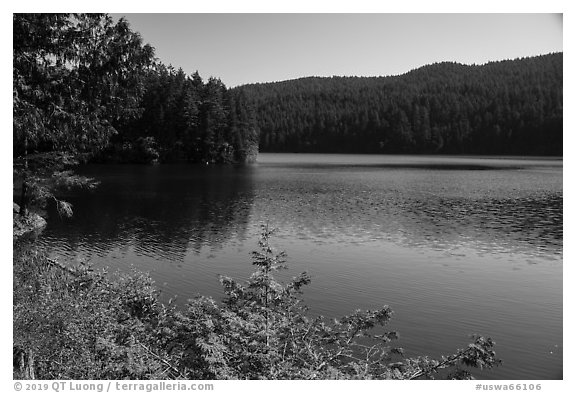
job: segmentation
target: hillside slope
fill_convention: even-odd
[[[428,65],[399,76],[379,77],[311,77],[281,82],[245,85],[236,88],[248,97],[255,110],[260,133],[260,152],[406,153],[489,154],[562,155],[563,85],[563,53],[557,53],[535,57],[495,62],[482,65],[465,65],[447,62]]]

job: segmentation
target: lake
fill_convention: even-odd
[[[307,270],[313,279],[304,293],[312,313],[335,317],[363,309],[389,305],[395,312],[389,328],[401,333],[397,345],[403,347],[408,355],[447,355],[470,342],[469,335],[476,333],[492,337],[503,364],[492,371],[475,372],[476,377],[490,379],[562,379],[563,373],[562,289],[563,255],[563,166],[562,159],[290,154],[260,154],[257,164],[241,167],[173,165],[142,166],[88,165],[79,171],[102,182],[96,191],[77,191],[64,197],[75,206],[73,219],[59,219],[55,211],[49,211],[49,224],[40,238],[62,262],[87,261],[98,267],[128,271],[132,268],[149,272],[161,290],[163,300],[176,296],[180,304],[197,294],[221,297],[218,274],[244,279],[252,272],[250,252],[256,249],[261,224],[279,228],[272,241],[276,248],[288,252],[288,270],[279,275],[285,280]]]

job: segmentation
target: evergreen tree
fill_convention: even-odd
[[[55,186],[91,184],[86,180],[63,170],[73,164],[83,155],[92,154],[105,146],[118,127],[127,119],[136,117],[141,112],[138,104],[143,92],[143,75],[153,62],[153,48],[143,44],[139,35],[131,31],[124,18],[115,23],[109,16],[102,14],[13,14],[13,117],[14,163],[15,177],[21,179],[21,215],[26,215],[29,203],[35,199],[40,202],[54,197],[53,190]],[[64,213],[70,213],[70,205],[56,200]]]
[[[181,161],[196,163],[241,163],[255,160],[258,149],[258,135],[256,121],[251,107],[247,102],[245,95],[230,91],[218,78],[210,78],[205,83],[197,72],[188,77],[181,69],[175,71],[173,67],[158,64],[156,68],[150,71],[145,83],[146,91],[142,103],[144,109],[141,117],[134,120],[122,128],[103,158],[108,159],[115,155],[126,161],[149,161],[150,155],[142,156],[141,150],[135,150],[141,138],[150,138],[155,142],[160,162]]]

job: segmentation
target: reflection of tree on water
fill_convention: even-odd
[[[123,253],[130,247],[135,254],[173,261],[183,261],[186,253],[200,253],[221,248],[232,241],[244,243],[250,224],[265,222],[282,229],[278,237],[315,242],[320,245],[335,242],[356,243],[385,240],[406,246],[449,251],[460,246],[473,249],[480,253],[499,253],[520,252],[535,256],[560,257],[562,252],[562,200],[561,171],[546,176],[520,171],[511,176],[509,171],[433,171],[354,168],[331,170],[298,166],[289,170],[271,165],[235,168],[164,165],[160,166],[93,166],[85,168],[85,174],[99,179],[102,183],[95,192],[66,196],[74,205],[75,216],[70,220],[58,220],[56,212],[51,212],[49,225],[42,237],[47,245],[60,242],[59,248],[107,257],[112,250]]]
[[[185,165],[164,165],[160,166],[91,166],[83,169],[86,173],[102,182],[95,192],[85,192],[67,196],[74,207],[74,217],[70,220],[59,220],[55,211],[50,211],[49,226],[43,238],[45,243],[50,245],[52,239],[65,239],[72,251],[77,251],[88,245],[88,250],[99,250],[103,256],[112,251],[132,247],[137,254],[175,261],[182,261],[187,250],[191,249],[198,253],[203,246],[218,248],[225,242],[235,237],[241,240],[245,238],[254,196],[251,167],[201,167]]]

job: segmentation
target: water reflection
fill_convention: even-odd
[[[251,168],[204,168],[174,165],[170,166],[90,166],[82,169],[82,174],[96,177],[101,183],[95,192],[80,192],[66,197],[73,204],[75,213],[71,220],[60,220],[54,211],[50,212],[50,226],[41,240],[52,248],[84,252],[88,259],[92,253],[104,258],[113,250],[132,250],[138,255],[153,257],[160,260],[182,261],[186,253],[190,251],[198,253],[206,245],[216,250],[231,239],[245,239],[254,196]]]
[[[319,245],[345,242],[355,244],[384,240],[406,246],[426,249],[451,250],[461,246],[492,254],[517,252],[549,258],[561,258],[563,235],[562,216],[563,208],[561,167],[543,174],[540,167],[521,167],[518,162],[489,164],[499,170],[438,170],[439,163],[393,164],[394,168],[382,169],[380,164],[351,164],[287,163],[266,162],[259,165],[238,168],[181,166],[90,166],[83,169],[83,174],[96,177],[102,183],[96,191],[71,194],[67,198],[74,206],[75,214],[72,220],[59,220],[52,210],[50,225],[42,238],[43,242],[61,250],[81,250],[104,258],[113,250],[124,252],[129,249],[137,255],[182,262],[187,252],[200,253],[204,246],[216,251],[234,240],[240,245],[247,237],[255,238],[260,223],[267,222],[282,229],[281,236],[312,242]],[[447,166],[483,166],[477,163],[468,164],[457,162]]]

